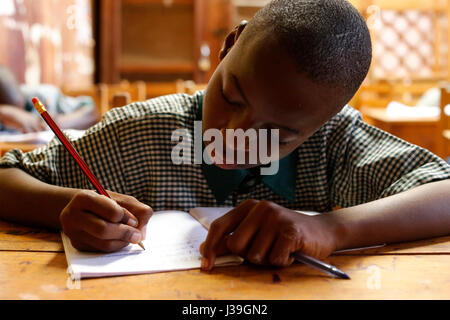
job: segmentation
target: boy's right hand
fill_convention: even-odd
[[[75,194],[73,198],[63,210],[60,215],[60,220],[63,232],[70,238],[72,244],[76,249],[84,251],[96,251],[111,252],[116,251],[126,246],[130,243],[138,243],[145,238],[146,226],[153,212],[150,207],[140,202],[133,197],[113,192],[107,191],[112,199],[90,190],[81,190]]]

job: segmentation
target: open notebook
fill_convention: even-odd
[[[117,252],[111,253],[97,253],[81,252],[74,248],[66,235],[62,232],[62,238],[70,273],[73,279],[85,278],[160,272],[200,268],[202,258],[199,252],[199,246],[206,239],[207,231],[212,222],[232,209],[231,207],[200,207],[191,209],[189,213],[180,211],[163,211],[155,212],[148,223],[146,240],[142,241],[146,249],[144,250],[134,243]],[[216,258],[215,267],[222,266],[237,265],[243,262],[242,258],[235,255],[228,255]],[[298,212],[309,215],[319,214],[315,212],[300,211]]]
[[[119,251],[112,253],[99,253],[81,252],[74,248],[66,235],[62,232],[62,239],[70,272],[73,278],[101,277],[108,276],[160,272],[200,268],[202,258],[199,252],[200,244],[206,239],[207,229],[213,220],[229,211],[232,208],[194,208],[189,213],[180,211],[163,211],[155,212],[149,222],[147,229],[147,238],[143,241],[146,251],[135,244],[131,244]],[[243,259],[234,255],[229,255],[216,258],[215,266],[221,266],[236,265],[242,263]]]

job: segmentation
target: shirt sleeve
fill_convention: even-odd
[[[59,114],[69,114],[74,112],[83,107],[88,107],[92,109],[95,108],[95,104],[92,98],[87,96],[72,97],[68,96],[65,95],[61,93],[57,106],[57,108],[56,112]]]
[[[82,137],[71,141],[73,145],[90,169],[100,182],[104,188],[117,192],[126,193],[126,186],[123,177],[123,163],[121,155],[121,143],[117,128],[121,121],[116,112],[108,112],[100,122],[86,131]],[[87,178],[76,162],[69,153],[55,137],[47,146],[25,153],[17,149],[12,150],[6,153],[0,160],[0,168],[19,168],[34,177],[44,182],[58,186],[85,189],[93,189],[93,186]]]
[[[330,192],[330,199],[334,205],[345,207],[353,206],[396,194],[430,182],[450,179],[450,165],[440,158],[424,148],[414,145],[364,122],[360,113],[347,105],[334,119],[335,123],[328,142],[327,151]]]

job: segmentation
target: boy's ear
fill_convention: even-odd
[[[220,61],[225,58],[225,57],[237,41],[242,32],[245,28],[246,27],[248,22],[244,19],[240,24],[235,27],[227,36],[224,42],[220,51],[219,56]]]

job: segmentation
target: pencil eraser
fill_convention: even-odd
[[[35,104],[39,102],[39,99],[37,97],[33,97],[35,98],[32,98],[32,103]]]

